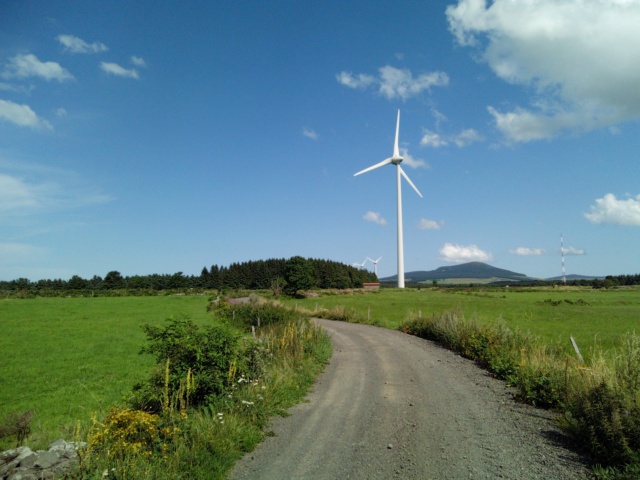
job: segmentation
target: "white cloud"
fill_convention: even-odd
[[[519,247],[515,248],[517,249],[509,250],[510,253],[521,256],[539,256],[544,254],[546,250],[539,248]]]
[[[584,249],[580,249],[573,247],[569,247],[563,249],[565,255],[585,255],[586,253]]]
[[[448,142],[439,134],[435,132],[431,131],[427,129],[423,129],[423,136],[420,142],[421,146],[427,146],[437,148],[447,146]]]
[[[126,69],[119,65],[115,63],[101,62],[99,67],[106,73],[122,77],[129,78],[138,79],[139,75],[136,69]]]
[[[363,217],[363,219],[369,222],[372,222],[381,225],[387,225],[387,220],[382,217],[380,213],[371,211],[368,211]]]
[[[377,77],[366,74],[359,74],[355,76],[350,72],[342,72],[336,75],[337,81],[343,85],[356,89],[365,89],[370,86],[376,85],[380,94],[391,100],[397,98],[404,100],[418,95],[434,86],[444,86],[448,84],[449,79],[446,73],[438,71],[422,74],[415,78],[409,69],[400,69],[387,65],[379,69]]]
[[[0,173],[0,212],[4,212],[39,206],[38,195],[34,188],[21,179],[5,174]]]
[[[61,108],[56,109],[55,113],[57,117],[62,118],[62,117],[66,117],[68,113],[65,108],[59,107]]]
[[[131,56],[130,60],[132,64],[133,64],[138,67],[142,68],[146,68],[147,65],[146,64],[145,60],[141,57],[135,56]]]
[[[6,100],[0,99],[0,118],[8,121],[22,127],[39,128],[51,128],[51,125],[45,120],[41,118],[26,104],[19,104]]]
[[[461,148],[476,142],[482,141],[485,139],[474,129],[466,129],[457,134],[445,136],[427,129],[423,129],[423,136],[420,142],[421,145],[436,148],[447,146],[452,143]]]
[[[318,133],[315,130],[304,127],[302,132],[304,136],[309,138],[315,141],[317,141],[319,137]]]
[[[632,0],[565,0],[561,2],[554,0],[496,0],[489,3],[483,0],[459,0],[457,4],[447,7],[446,12],[450,29],[459,44],[479,48],[481,57],[499,78],[509,83],[529,87],[533,95],[528,108],[518,107],[502,112],[493,107],[488,107],[497,127],[509,141],[520,142],[551,138],[563,131],[586,131],[640,118],[640,51],[637,47],[640,42],[640,2]]]
[[[591,222],[600,224],[605,223],[633,226],[640,226],[640,194],[634,198],[629,198],[625,200],[617,199],[614,194],[608,193],[603,198],[595,199],[596,205],[590,206],[591,212],[583,214]]]
[[[41,260],[46,254],[47,250],[43,248],[26,244],[18,243],[0,243],[0,262],[4,265],[21,263],[26,261],[31,262]]]
[[[19,78],[38,77],[48,81],[55,80],[61,82],[75,79],[66,69],[65,69],[55,62],[42,62],[34,54],[19,54],[12,58],[6,66],[1,76],[5,78]]]
[[[406,148],[399,148],[400,153],[403,158],[402,164],[407,165],[415,169],[419,168],[423,168],[428,169],[429,167],[425,160],[415,158],[410,154]]]
[[[336,78],[340,84],[344,85],[351,88],[358,89],[358,88],[363,89],[376,82],[375,78],[369,75],[360,74],[355,76],[350,72],[344,71],[336,75]]]
[[[99,53],[107,51],[108,47],[102,43],[96,42],[89,44],[83,40],[72,35],[62,35],[62,34],[55,38],[63,45],[65,51],[68,51],[72,53]]]
[[[475,245],[464,246],[451,244],[452,243],[446,243],[439,251],[442,260],[455,263],[477,261],[487,261],[493,259],[491,254],[480,249]]]
[[[75,175],[67,172],[56,172],[46,169],[39,173],[36,168],[28,177],[0,173],[0,214],[21,214],[44,210],[71,208],[87,205],[105,203],[111,201],[111,197],[79,183]],[[44,177],[41,179],[33,179],[34,175]]]
[[[483,141],[484,139],[476,130],[472,129],[466,129],[461,132],[457,134],[452,137],[452,141],[459,147],[463,147],[471,144],[477,142]]]
[[[422,218],[418,223],[418,229],[423,230],[437,230],[441,228],[444,224],[444,221],[436,221],[428,219]]]

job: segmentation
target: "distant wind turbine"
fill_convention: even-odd
[[[377,265],[379,261],[380,261],[382,257],[381,257],[374,261],[374,260],[368,257],[367,256],[367,260],[371,261],[374,265],[374,273],[377,277]]]
[[[358,263],[356,262],[351,265],[354,267],[356,267],[363,268],[368,258],[368,256],[362,263]]]
[[[406,181],[410,184],[419,196],[424,198],[417,188],[405,173],[399,164],[404,160],[399,153],[398,141],[399,133],[400,109],[398,112],[396,130],[393,156],[379,163],[354,174],[356,176],[386,165],[391,164],[396,165],[397,189],[397,251],[398,263],[397,261],[398,274],[397,284],[398,288],[405,288],[404,269],[403,234],[402,217],[401,177],[404,177]]]

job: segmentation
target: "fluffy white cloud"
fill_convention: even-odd
[[[439,250],[442,260],[455,263],[477,261],[488,261],[492,259],[492,255],[489,253],[482,250],[475,245],[463,246],[455,244],[447,243]]]
[[[376,80],[373,76],[362,74],[355,76],[350,72],[344,71],[336,75],[336,78],[339,83],[348,87],[356,89],[363,89],[376,82]]]
[[[48,81],[55,80],[61,82],[75,79],[66,69],[65,69],[55,62],[42,62],[34,54],[20,54],[10,59],[3,72],[1,77],[8,78],[19,78],[38,77]]]
[[[452,143],[461,148],[473,143],[482,141],[485,139],[474,129],[466,129],[457,134],[445,136],[427,129],[423,129],[423,136],[420,142],[421,145],[436,148],[447,146]]]
[[[595,200],[596,204],[590,207],[590,212],[583,215],[590,221],[594,223],[608,223],[621,225],[640,226],[640,194],[634,198],[629,198],[625,200],[617,199],[614,194],[608,193],[604,197]]]
[[[485,139],[474,129],[466,129],[451,137],[452,141],[459,147],[463,147],[471,144],[477,142],[483,141]]]
[[[19,104],[6,100],[0,99],[0,118],[8,121],[22,127],[39,128],[51,128],[51,125],[45,120],[41,118],[26,104]]]
[[[428,170],[429,166],[426,161],[418,158],[414,158],[408,151],[408,149],[404,148],[399,148],[400,153],[403,158],[402,164],[407,165],[415,169],[420,168],[424,168]]]
[[[562,131],[585,131],[626,121],[640,118],[640,51],[637,47],[640,43],[640,2],[633,0],[565,0],[561,2],[554,0],[495,0],[489,3],[484,0],[459,0],[457,4],[449,6],[446,11],[450,28],[459,44],[479,48],[481,57],[498,77],[509,83],[530,87],[534,96],[528,108],[519,107],[502,112],[492,107],[488,107],[497,127],[509,141],[522,142],[550,138]]]
[[[427,146],[437,148],[448,145],[448,142],[439,134],[435,132],[431,131],[427,129],[423,129],[423,136],[420,142],[421,146]]]
[[[540,248],[517,247],[516,249],[510,250],[509,251],[510,253],[521,256],[539,256],[543,254],[544,254],[545,250]]]
[[[64,48],[64,50],[73,53],[100,53],[108,50],[107,46],[100,42],[96,42],[89,44],[83,40],[72,35],[59,35],[56,38]]]
[[[579,249],[574,247],[569,247],[567,248],[563,248],[564,254],[567,255],[585,255],[586,253],[587,252],[583,249]]]
[[[426,90],[430,90],[431,86],[444,86],[448,84],[449,79],[446,73],[438,71],[422,74],[415,78],[409,69],[400,69],[387,65],[379,69],[377,77],[366,74],[361,74],[355,75],[350,72],[344,71],[336,75],[337,81],[341,84],[354,89],[365,89],[372,85],[377,86],[379,93],[389,99],[399,98],[405,100],[411,97],[416,96]]]
[[[309,138],[315,141],[317,141],[319,137],[318,133],[315,130],[304,127],[302,132],[304,136]]]
[[[122,77],[129,78],[138,79],[139,75],[136,69],[127,69],[115,63],[101,62],[100,67],[106,73]]]
[[[372,222],[381,225],[387,225],[387,220],[382,217],[380,213],[371,211],[368,211],[363,217],[364,221]]]
[[[437,230],[441,228],[444,224],[444,221],[436,221],[428,219],[422,218],[418,223],[418,229],[423,230]]]
[[[132,64],[133,64],[138,67],[142,68],[146,68],[147,65],[146,64],[145,60],[141,57],[135,56],[131,56],[130,60]]]

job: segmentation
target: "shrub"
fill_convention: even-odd
[[[239,347],[239,335],[227,326],[221,325],[214,325],[201,328],[186,318],[169,319],[169,324],[163,328],[144,324],[143,328],[147,336],[148,343],[140,352],[154,354],[158,365],[147,381],[134,386],[133,406],[158,413],[169,400],[179,398],[185,390],[189,390],[189,402],[194,406],[204,403],[208,397],[224,393],[230,382],[230,373],[237,368],[236,364]],[[193,388],[187,387],[189,382],[193,383]]]

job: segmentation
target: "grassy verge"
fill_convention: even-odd
[[[561,414],[561,424],[587,447],[596,465],[594,472],[598,478],[639,478],[640,472],[640,337],[630,333],[623,336],[619,345],[607,353],[594,347],[587,363],[567,354],[563,348],[545,343],[527,333],[511,330],[503,324],[485,325],[466,319],[460,311],[454,310],[429,317],[410,317],[400,328],[405,332],[438,342],[477,362],[517,388],[519,399],[538,406],[557,409]]]
[[[78,478],[147,478],[152,479],[223,478],[240,456],[249,451],[262,439],[267,421],[271,416],[284,414],[288,408],[301,400],[331,354],[331,342],[323,331],[304,316],[272,304],[260,305],[256,303],[232,307],[223,302],[215,308],[216,322],[212,325],[201,327],[186,319],[173,320],[163,327],[147,327],[147,352],[156,356],[156,367],[147,380],[138,385],[129,403],[111,410],[103,420],[95,419],[87,435],[88,447],[82,452],[81,463],[74,475]]]

